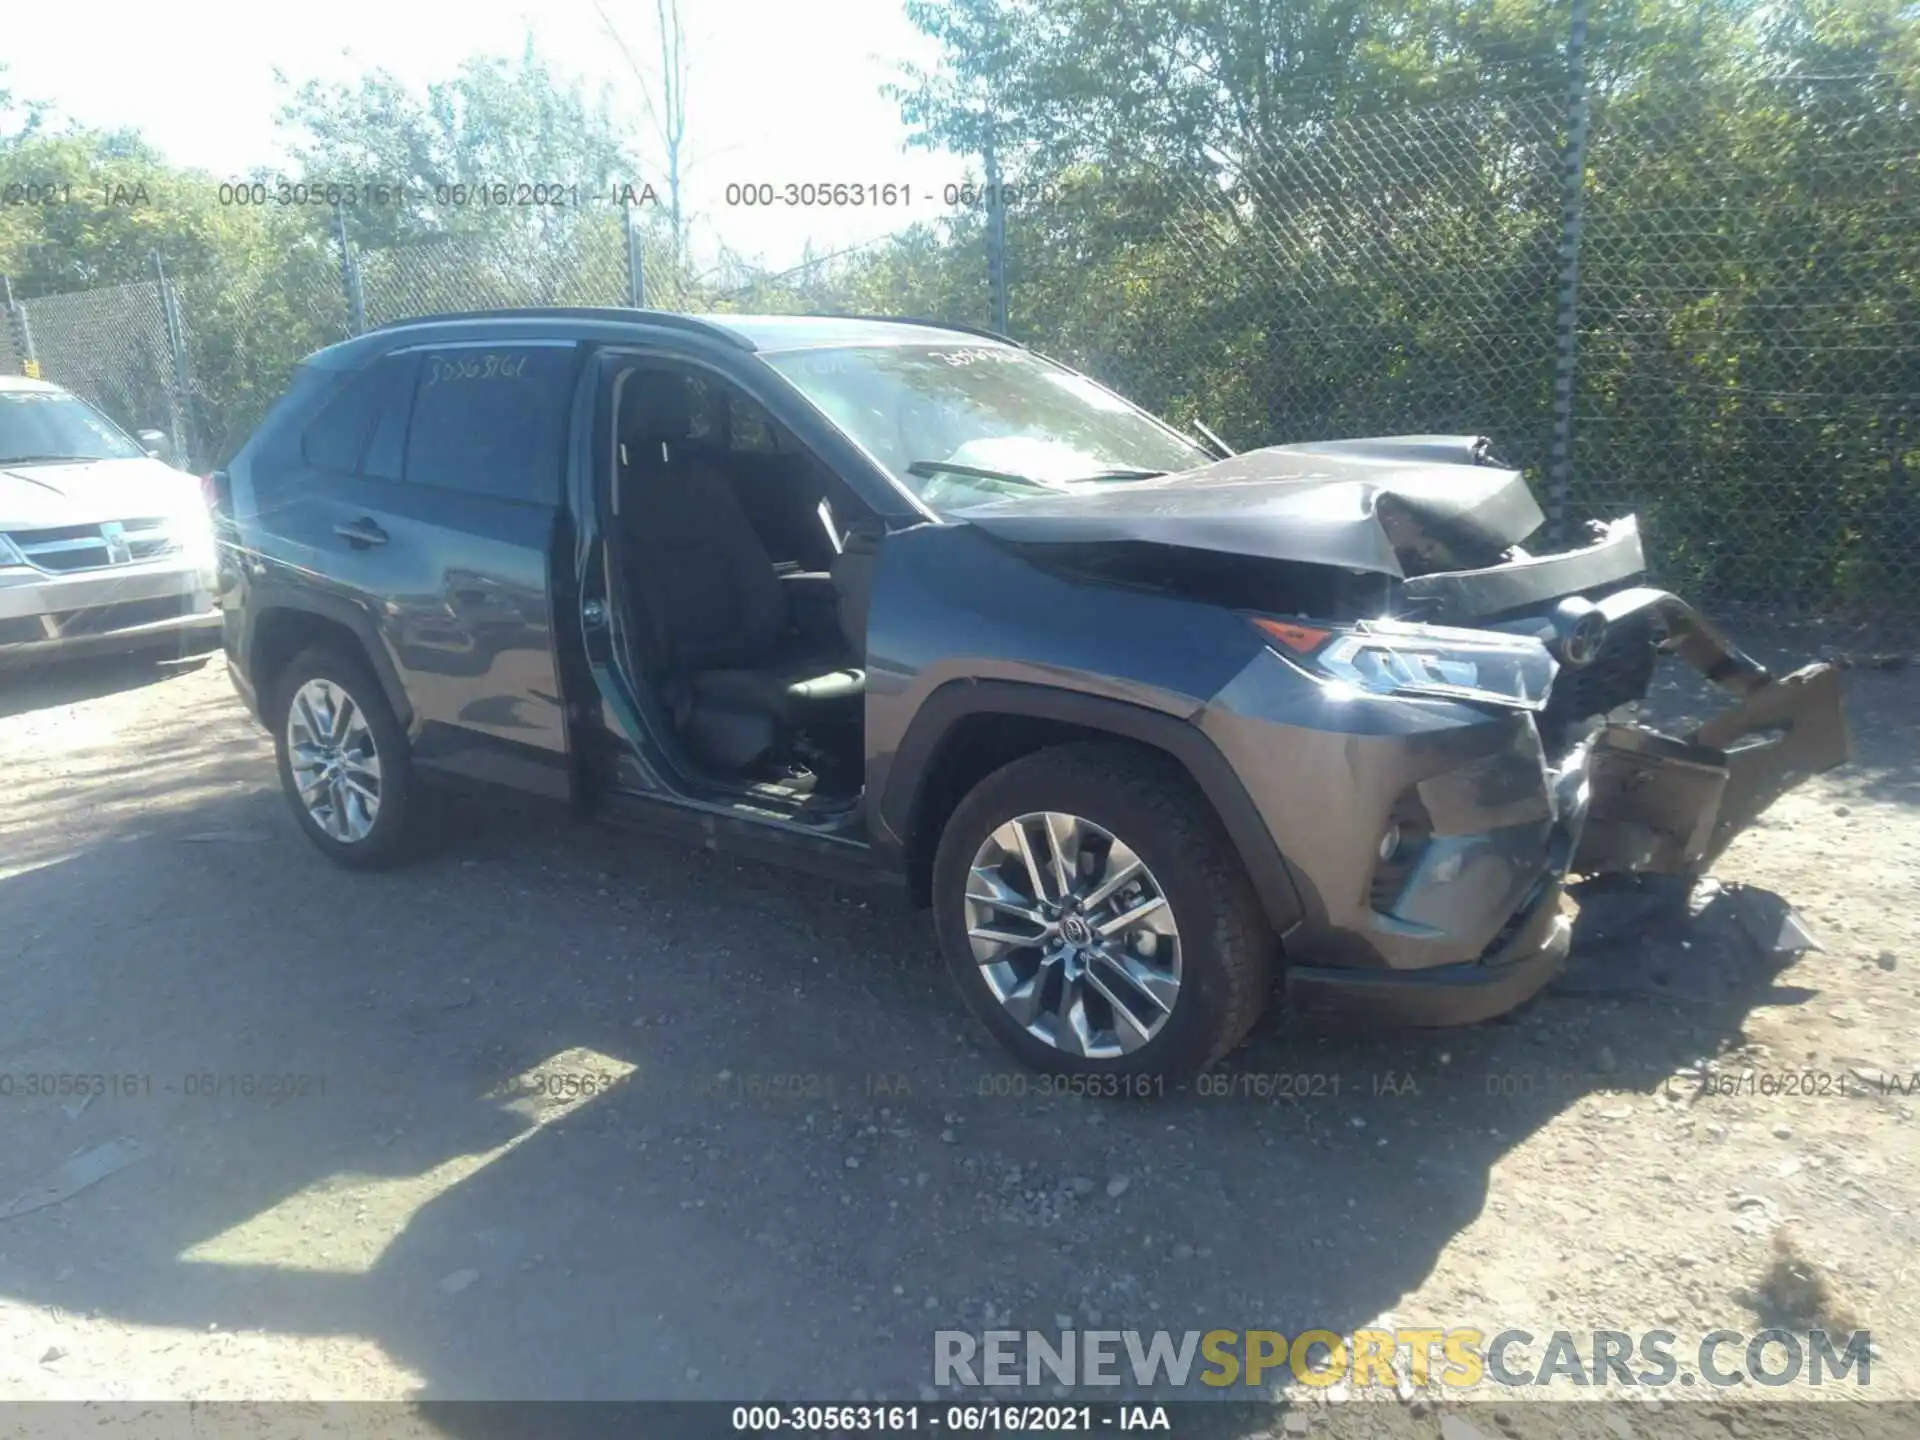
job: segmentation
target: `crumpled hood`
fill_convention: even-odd
[[[89,462],[0,465],[0,532],[100,523],[106,521],[191,514],[198,502],[199,486],[196,478],[146,456]]]
[[[1400,436],[1262,448],[1176,475],[1132,482],[1099,482],[1071,492],[1012,497],[956,511],[958,518],[1017,543],[1145,542],[1383,573],[1395,577],[1493,564],[1542,525],[1545,518],[1519,472],[1491,461],[1485,439],[1462,436]]]

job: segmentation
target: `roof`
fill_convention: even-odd
[[[736,315],[712,314],[686,317],[739,335],[760,352],[832,345],[917,344],[948,342],[978,343],[982,339],[1004,344],[1016,344],[1008,338],[969,326],[905,317],[796,315]]]
[[[44,393],[65,393],[62,388],[44,380],[20,376],[0,374],[0,391],[24,391]]]
[[[370,350],[386,351],[401,332],[447,331],[450,337],[473,338],[500,333],[496,327],[538,326],[549,333],[555,319],[579,326],[582,336],[613,341],[637,328],[696,334],[748,351],[769,352],[826,346],[949,343],[1018,345],[1006,337],[964,325],[902,317],[708,314],[702,315],[619,307],[525,307],[429,315],[390,322],[320,352],[310,360],[326,367],[358,368]]]

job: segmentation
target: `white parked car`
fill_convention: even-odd
[[[215,552],[210,512],[198,478],[168,465],[84,400],[45,381],[0,375],[0,664],[82,652],[209,648],[216,641],[220,618],[213,599]]]

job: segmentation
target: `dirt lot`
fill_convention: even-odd
[[[217,660],[179,665],[100,664],[0,686],[0,1367],[0,1395],[24,1398],[925,1397],[936,1328],[1336,1329],[1379,1323],[1552,1331],[1868,1326],[1874,1335],[1873,1396],[1920,1398],[1916,1105],[1920,1105],[1920,775],[1913,738],[1920,674],[1861,670],[1848,676],[1860,762],[1789,797],[1719,867],[1726,890],[1694,924],[1591,947],[1562,992],[1472,1031],[1367,1035],[1274,1018],[1210,1085],[1148,1104],[1043,1096],[973,1029],[938,971],[925,919],[895,900],[491,802],[446,802],[437,853],[403,873],[355,877],[332,868],[301,839],[274,786],[270,746],[244,715]],[[1792,902],[1824,947],[1774,974],[1732,916],[1763,914],[1762,891]],[[37,1094],[32,1076],[114,1076],[95,1098]],[[1429,1435],[1463,1403],[1394,1403]],[[234,1078],[293,1075],[293,1094]],[[1475,1391],[1516,1411],[1526,1393]]]

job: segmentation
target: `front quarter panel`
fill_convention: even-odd
[[[867,794],[882,798],[875,814],[882,819],[901,810],[891,775],[896,755],[912,721],[933,694],[952,682],[1000,681],[1047,687],[1127,704],[1179,720],[1192,716],[1262,648],[1256,636],[1238,617],[1214,607],[1155,593],[1089,585],[1043,571],[965,524],[932,523],[893,533],[882,544],[871,593],[867,638]]]

